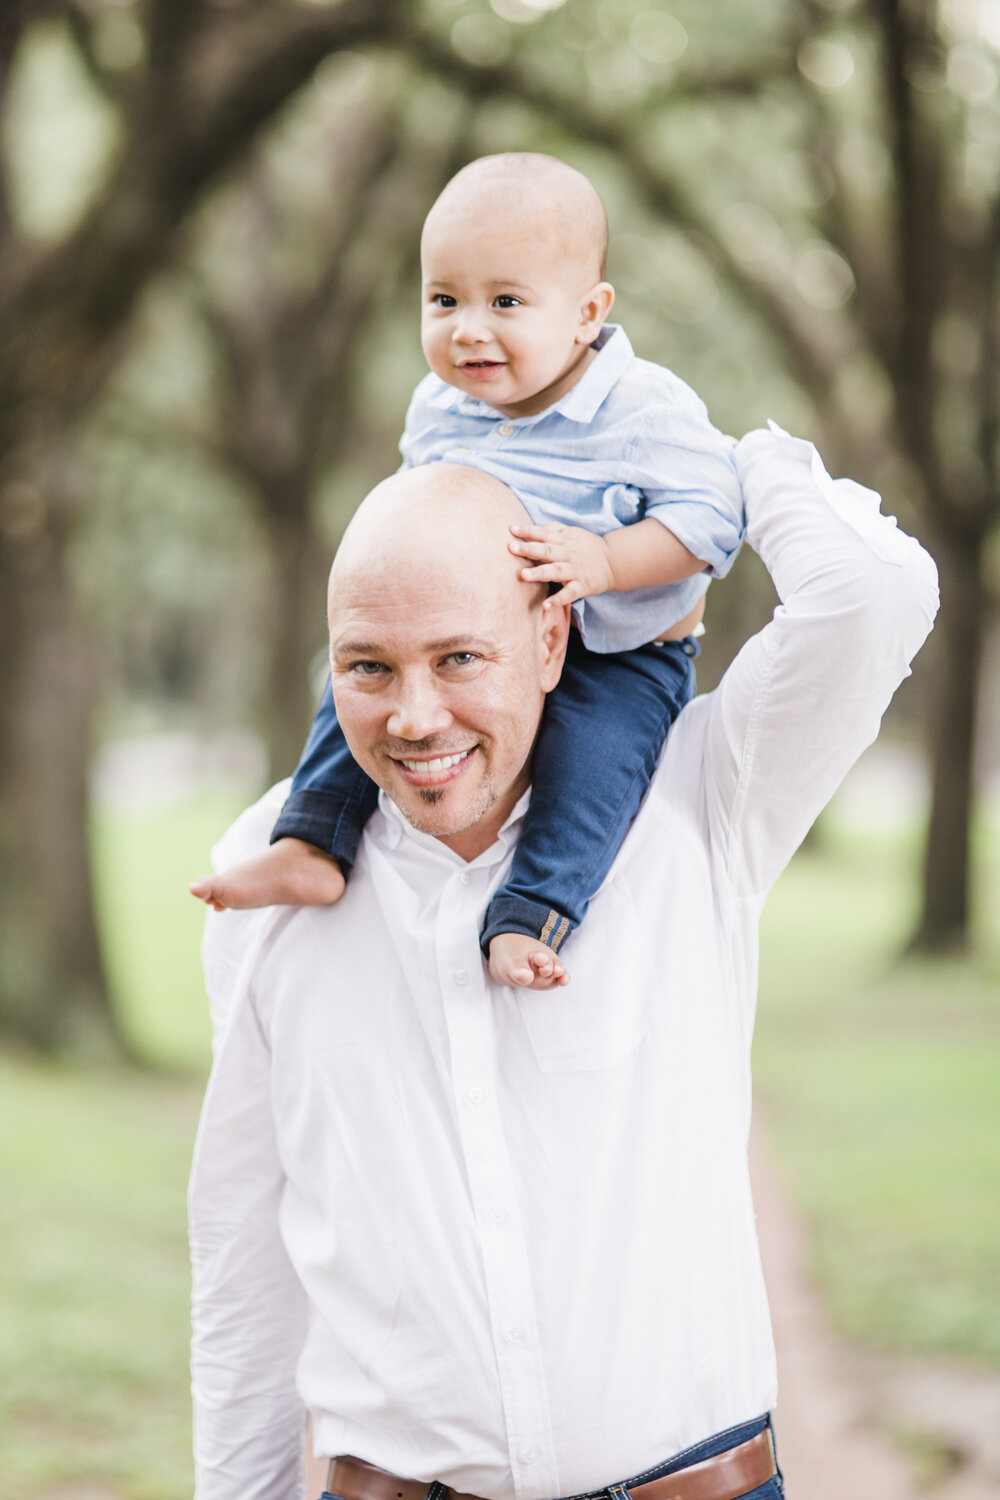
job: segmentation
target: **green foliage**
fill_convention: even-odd
[[[997,830],[981,826],[983,915],[979,963],[895,961],[916,901],[912,837],[849,834],[827,822],[817,848],[801,852],[769,901],[764,920],[760,1014],[755,1045],[755,1078],[777,1150],[810,1230],[810,1255],[836,1324],[848,1336],[905,1354],[974,1357],[1000,1366],[1000,1009],[1000,933],[993,917],[1000,892]]]
[[[184,1193],[200,1093],[196,1086],[117,1072],[87,1072],[0,1059],[0,1170],[5,1186],[0,1206],[0,1423],[6,1500],[25,1500],[57,1491],[126,1497],[130,1500],[181,1500],[191,1492],[190,1419],[187,1386],[189,1303]]]
[[[110,980],[124,1032],[135,1051],[152,1065],[197,1076],[207,1072],[210,1053],[210,1030],[198,952],[206,908],[186,891],[188,882],[209,869],[208,848],[240,810],[236,800],[208,792],[194,800],[142,812],[107,808],[95,820],[93,842],[98,901]]]

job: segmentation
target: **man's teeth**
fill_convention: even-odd
[[[416,773],[425,772],[436,773],[454,766],[471,754],[471,749],[467,751],[435,759],[418,761],[402,759],[401,763],[408,769]]]

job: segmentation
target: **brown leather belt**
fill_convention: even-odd
[[[767,1482],[777,1471],[769,1428],[736,1447],[690,1465],[668,1476],[635,1485],[625,1491],[634,1500],[736,1500]],[[328,1479],[328,1491],[342,1500],[425,1500],[429,1487],[425,1482],[399,1478],[354,1457],[345,1456],[331,1460]],[[440,1500],[480,1500],[446,1487]],[[607,1492],[594,1490],[595,1497]]]

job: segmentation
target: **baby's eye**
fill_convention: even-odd
[[[496,303],[501,309],[512,308],[521,305],[521,299],[509,294],[504,294],[499,296],[495,299]]]
[[[444,309],[450,309],[456,306],[456,300],[452,295],[440,293],[434,295],[431,300],[433,304]]]

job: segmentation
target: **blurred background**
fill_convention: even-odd
[[[938,628],[870,751],[783,878],[767,909],[756,1059],[765,1251],[776,1234],[771,1290],[782,1334],[786,1272],[809,1303],[838,1422],[872,1437],[904,1476],[898,1494],[1000,1495],[1000,653],[995,606],[1000,567],[1000,0],[8,0],[0,12],[0,1390],[3,1494],[17,1500],[71,1492],[81,1500],[174,1500],[191,1492],[184,1187],[210,1042],[198,957],[202,910],[185,891],[234,813],[296,763],[322,676],[325,573],[342,529],[364,491],[393,468],[408,395],[424,370],[418,335],[417,243],[422,216],[447,178],[469,158],[501,149],[549,150],[585,170],[609,206],[616,311],[639,354],[671,366],[704,397],[716,426],[738,435],[770,418],[818,444],[831,470],[866,482],[937,557],[944,596]],[[700,683],[710,689],[741,641],[768,617],[775,600],[757,560],[745,552],[729,580],[712,591]],[[789,1350],[791,1409],[812,1377]]]

